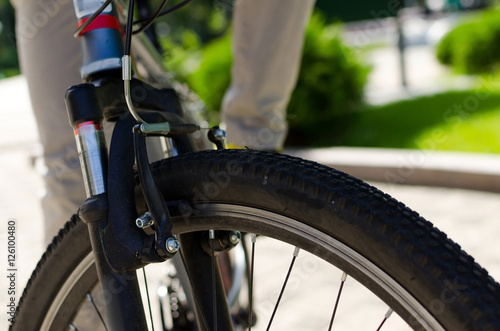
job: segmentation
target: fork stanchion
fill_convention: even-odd
[[[82,84],[71,87],[66,94],[66,104],[70,119],[70,123],[73,127],[79,155],[83,175],[87,198],[106,192],[107,151],[102,124],[103,117],[95,91],[94,85],[90,84]]]

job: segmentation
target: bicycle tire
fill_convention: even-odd
[[[377,295],[395,311],[414,329],[479,330],[500,330],[500,286],[463,250],[415,212],[373,187],[342,172],[311,162],[283,155],[247,150],[227,150],[192,153],[157,162],[151,168],[166,201],[182,201],[184,207],[172,211],[175,233],[213,229],[235,229],[276,238],[303,248],[340,268]],[[88,271],[88,257],[91,253],[86,227],[75,217],[56,237],[37,266],[22,296],[11,330],[39,330],[55,298],[68,283],[73,284],[69,290],[92,286],[98,280],[75,279],[68,279],[85,264]],[[64,303],[57,306],[77,310],[78,304],[69,307],[66,295]],[[71,319],[71,312],[56,311],[56,315]],[[138,211],[144,208],[139,201]]]

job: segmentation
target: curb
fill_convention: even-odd
[[[500,193],[500,155],[490,154],[463,153],[419,150],[356,148],[334,147],[303,150],[297,149],[286,150],[288,154],[317,162],[347,173],[363,180],[400,184],[457,188]]]

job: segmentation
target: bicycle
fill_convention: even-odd
[[[500,329],[500,286],[458,246],[416,213],[377,189],[348,175],[315,163],[279,154],[249,150],[224,150],[224,132],[215,127],[207,131],[217,150],[199,151],[190,134],[202,130],[195,124],[185,120],[176,92],[170,88],[157,88],[132,78],[130,55],[134,1],[129,2],[124,52],[122,50],[118,9],[126,7],[108,0],[98,8],[76,13],[84,20],[76,34],[81,34],[96,19],[109,28],[86,31],[81,37],[88,51],[83,70],[86,83],[69,88],[66,97],[71,121],[77,134],[88,199],[55,238],[37,266],[19,303],[11,330],[44,330],[83,329],[76,321],[88,319],[87,304],[101,328],[112,330],[146,330],[148,323],[142,302],[136,271],[144,266],[180,257],[188,275],[181,288],[193,297],[187,307],[195,313],[196,319],[188,323],[187,328],[223,330],[260,327],[266,312],[258,306],[262,276],[254,269],[256,257],[262,246],[265,254],[271,254],[275,248],[269,245],[270,237],[290,246],[290,264],[277,277],[280,283],[277,296],[272,298],[271,313],[264,327],[277,325],[283,307],[291,307],[292,311],[303,310],[304,302],[301,296],[296,307],[286,297],[293,282],[291,272],[297,265],[300,250],[307,251],[323,261],[315,263],[311,275],[320,269],[333,276],[338,288],[322,308],[314,292],[312,300],[318,302],[317,313],[329,312],[316,322],[309,313],[303,320],[328,329],[337,324],[342,307],[339,299],[348,280],[354,279],[379,298],[383,308],[371,327],[383,327],[393,311],[413,329]],[[217,255],[228,250],[232,252],[241,241],[249,273],[243,278],[246,283],[238,286],[248,298],[238,298],[243,314],[236,314],[226,295]],[[146,144],[148,136],[167,137],[168,157],[150,165]],[[154,52],[147,39],[137,41],[136,53],[148,73],[158,73]],[[113,137],[107,153],[101,125],[103,118],[114,123]],[[107,33],[112,46],[103,51],[100,42],[101,33]],[[141,100],[132,100],[130,93],[135,87],[145,94]],[[151,18],[141,22],[141,30],[147,28],[160,13],[160,9]],[[95,293],[100,291],[105,313],[101,311]],[[117,73],[123,65],[122,78]]]

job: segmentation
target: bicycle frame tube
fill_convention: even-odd
[[[83,64],[81,68],[82,79],[86,80],[93,74],[104,71],[121,69],[121,58],[123,54],[123,41],[122,37],[123,32],[120,25],[115,8],[111,2],[103,12],[86,27],[79,35],[81,41],[83,54]],[[78,20],[78,27],[82,26],[89,17],[101,6],[102,2],[98,0],[74,0],[75,13]]]

